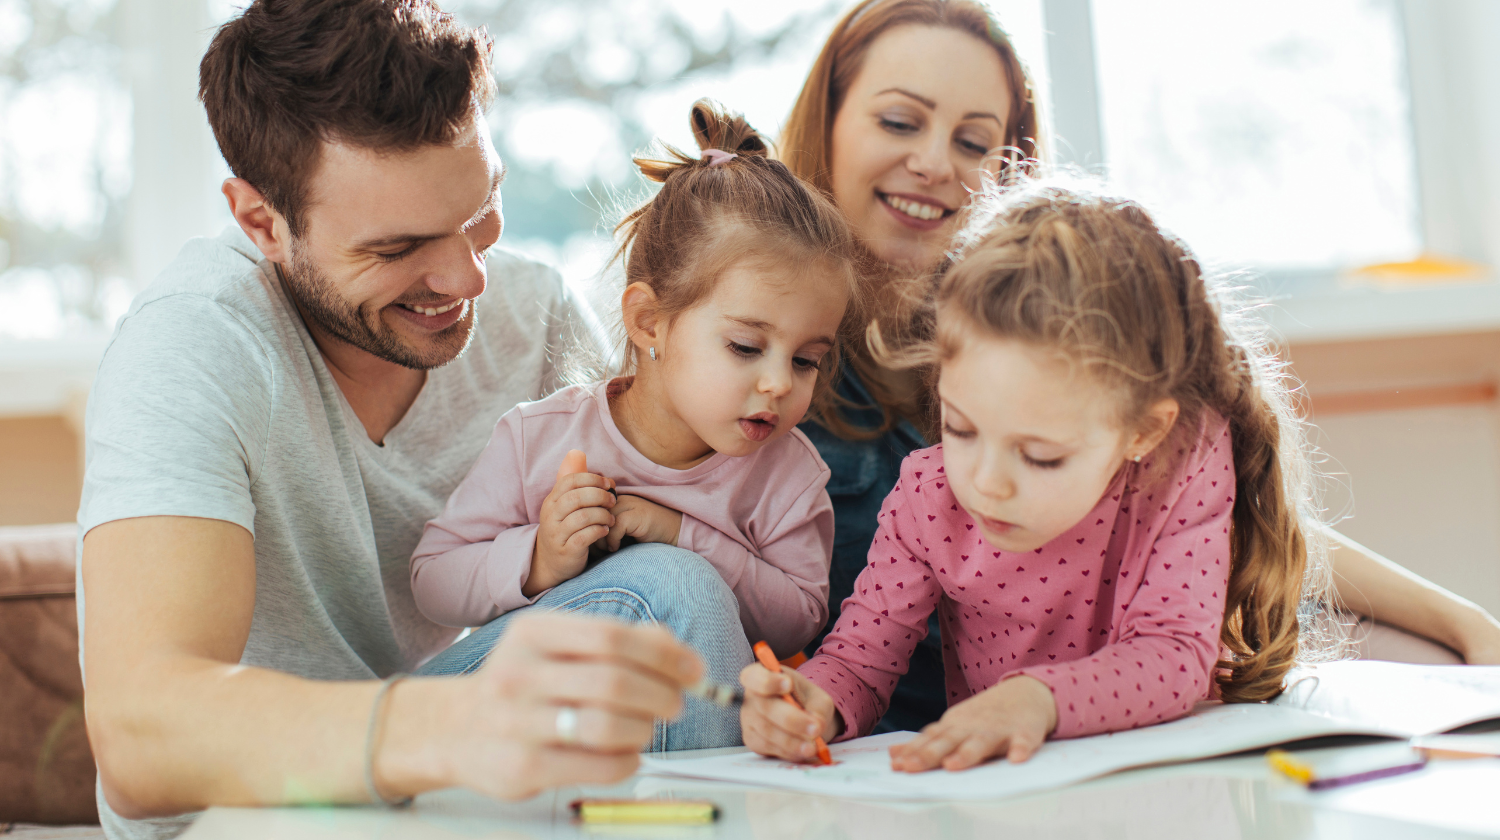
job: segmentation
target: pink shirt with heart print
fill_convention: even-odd
[[[1055,737],[1064,738],[1120,730],[1176,719],[1209,694],[1230,567],[1229,534],[1236,478],[1227,423],[1211,412],[1196,445],[1187,446],[1169,461],[1171,475],[1152,474],[1151,462],[1124,466],[1091,512],[1073,528],[1032,553],[999,552],[982,539],[971,516],[957,502],[944,476],[942,445],[914,452],[903,463],[901,478],[884,503],[868,563],[824,645],[800,671],[830,693],[845,719],[845,738],[868,734],[880,719],[934,608],[939,612],[949,706],[1018,673],[1031,676],[1050,686],[1059,712]]]

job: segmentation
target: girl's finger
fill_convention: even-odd
[[[816,751],[812,741],[804,737],[798,737],[769,722],[764,712],[769,710],[761,709],[759,714],[753,713],[746,716],[746,724],[752,728],[756,737],[767,750],[764,754],[768,754],[794,761],[803,761],[812,757]],[[758,701],[763,704],[768,701]]]
[[[744,667],[739,675],[740,682],[747,694],[778,697],[790,690],[791,682],[787,676],[773,673],[768,669],[757,663],[753,663]]]
[[[593,525],[573,533],[565,542],[563,548],[564,553],[587,553],[589,547],[603,540],[608,535],[608,527],[604,525]]]
[[[1008,733],[978,731],[971,734],[948,756],[943,760],[942,765],[946,770],[955,771],[968,769],[984,762],[996,755],[1003,753],[1012,742]]]
[[[554,515],[559,519],[564,518],[573,511],[584,508],[595,507],[608,510],[614,506],[614,497],[604,489],[597,487],[583,487],[571,490],[558,497],[553,508]]]
[[[561,520],[561,532],[571,536],[591,526],[602,526],[608,529],[614,522],[615,517],[606,509],[598,507],[585,507],[572,512]]]
[[[810,742],[821,728],[821,720],[787,702],[779,697],[763,699],[764,716],[769,724],[793,737]]]
[[[1007,758],[1011,763],[1021,763],[1029,760],[1046,740],[1040,733],[1033,731],[1023,731],[1012,734],[1010,740]]]
[[[609,480],[601,475],[586,472],[566,475],[559,478],[556,482],[550,495],[554,500],[569,492],[580,488],[589,487],[604,489],[609,486]]]
[[[905,772],[923,772],[938,767],[964,738],[950,727],[944,727],[939,724],[930,732],[925,731],[909,744],[900,766],[893,768]]]

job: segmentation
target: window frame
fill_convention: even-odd
[[[1479,104],[1500,97],[1500,80],[1486,82],[1483,51],[1476,48],[1485,33],[1500,35],[1500,12],[1463,0],[1395,0],[1403,43],[1416,182],[1418,232],[1423,250],[1488,265],[1492,281],[1500,259],[1500,164],[1487,164],[1483,150],[1500,146],[1500,120],[1485,120]],[[1110,159],[1102,128],[1092,0],[1041,0],[1050,81],[1053,160],[1096,174],[1105,173]],[[1337,283],[1338,269],[1302,270],[1275,269],[1250,265],[1259,291],[1273,297],[1343,297],[1358,293]],[[1499,309],[1492,318],[1500,326]]]

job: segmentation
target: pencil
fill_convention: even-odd
[[[757,659],[763,666],[774,673],[782,673],[781,665],[766,642],[761,641],[754,644],[754,652]],[[833,764],[830,751],[822,736],[815,736],[815,741],[818,763],[825,765]],[[783,699],[790,703],[799,710],[804,710],[801,704],[789,692],[782,695]]]

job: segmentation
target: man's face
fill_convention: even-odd
[[[391,153],[338,143],[328,143],[311,181],[304,234],[292,242],[290,264],[284,267],[285,282],[311,329],[408,369],[430,370],[454,360],[467,345],[475,323],[474,300],[486,289],[485,253],[500,237],[503,222],[498,188],[505,171],[490,141],[486,123],[481,117],[453,144],[426,146],[411,152]]]

